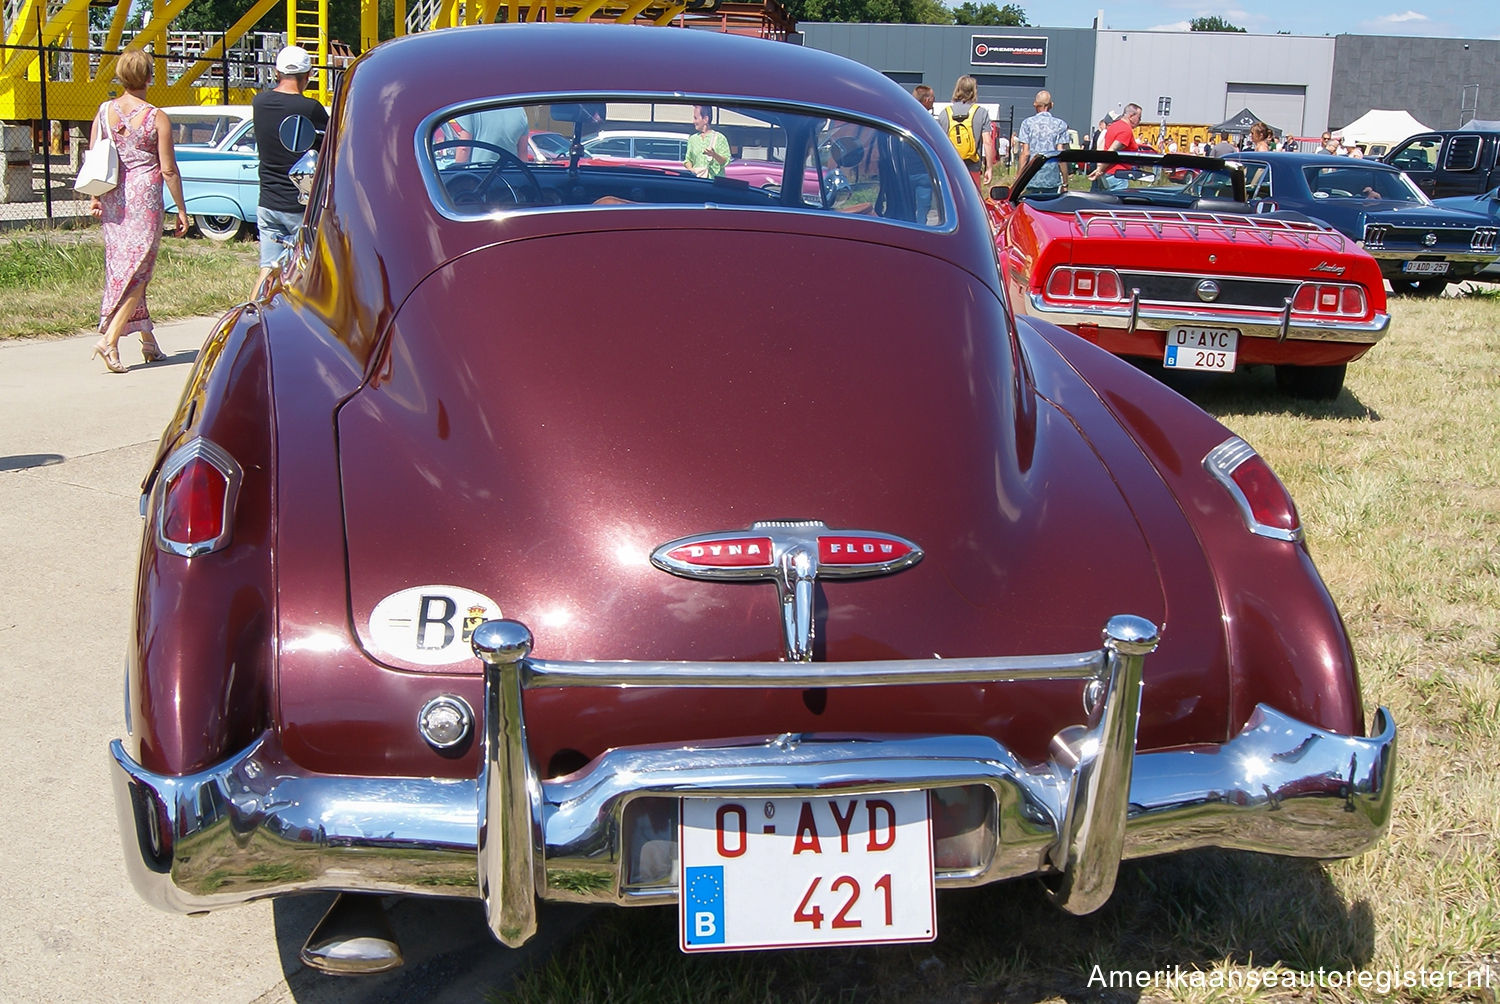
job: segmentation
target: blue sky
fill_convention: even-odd
[[[1309,0],[1231,0],[1215,3],[1199,0],[1017,0],[1033,24],[1046,27],[1089,27],[1102,8],[1104,27],[1119,30],[1186,30],[1190,18],[1218,15],[1252,33],[1272,34],[1283,30],[1299,35],[1334,35],[1342,33],[1500,39],[1500,4],[1491,0]]]

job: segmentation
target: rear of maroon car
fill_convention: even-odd
[[[445,205],[441,178],[399,158],[402,136],[331,134],[321,210],[307,255],[279,293],[228,318],[209,341],[149,483],[126,742],[114,744],[115,784],[134,883],[156,905],[190,912],[313,889],[481,898],[496,938],[515,946],[533,934],[538,900],[677,906],[684,951],[932,939],[934,890],[1042,874],[1065,909],[1087,913],[1108,898],[1120,859],[1208,844],[1321,857],[1358,853],[1381,835],[1389,814],[1395,730],[1382,710],[1368,739],[1349,640],[1305,549],[1292,502],[1255,452],[1181,398],[1054,326],[1010,321],[977,195],[935,126],[903,106],[895,84],[831,57],[682,32],[652,32],[624,69],[670,64],[686,83],[750,54],[800,78],[835,69],[824,97],[893,150],[920,141],[938,188],[925,219],[881,217],[907,183],[884,171],[866,213],[806,202],[800,184],[778,205],[620,201],[485,208]],[[411,65],[472,65],[483,42],[524,36],[483,30],[383,47],[354,68],[336,121],[358,121]],[[389,964],[320,927],[303,956],[323,969],[370,970]],[[524,32],[543,88],[547,55],[606,43],[590,29]],[[370,212],[416,185],[402,212]]]

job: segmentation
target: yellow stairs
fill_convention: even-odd
[[[300,45],[311,53],[314,70],[309,82],[310,95],[325,105],[331,103],[332,77],[324,68],[331,66],[327,0],[287,0],[287,28],[288,44]]]

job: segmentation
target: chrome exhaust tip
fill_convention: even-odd
[[[304,965],[321,972],[336,975],[362,975],[386,972],[400,967],[404,960],[394,931],[387,917],[379,895],[366,893],[340,893],[309,936],[300,952],[300,958]]]

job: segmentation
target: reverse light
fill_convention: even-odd
[[[1111,269],[1059,266],[1052,271],[1048,278],[1044,294],[1049,300],[1076,300],[1118,302],[1123,298],[1123,285],[1117,272]]]
[[[1363,317],[1367,311],[1367,302],[1365,292],[1362,286],[1339,283],[1319,283],[1307,282],[1300,284],[1293,296],[1292,308],[1296,313],[1326,316],[1332,318]]]
[[[161,549],[186,558],[217,551],[227,545],[231,536],[231,517],[241,476],[240,467],[227,452],[209,440],[196,438],[175,451],[164,464],[158,480],[156,540]]]
[[[1254,534],[1282,541],[1297,541],[1303,537],[1299,516],[1292,498],[1270,467],[1246,442],[1238,437],[1231,437],[1206,454],[1203,463],[1208,472],[1226,488],[1240,510],[1249,530]]]

